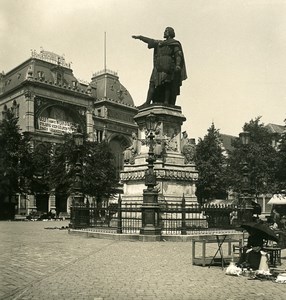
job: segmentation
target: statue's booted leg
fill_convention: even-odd
[[[143,105],[138,106],[139,109],[149,106],[151,102],[153,99],[155,90],[155,86],[154,83],[150,82],[148,91],[147,95],[147,99],[146,99],[145,103],[141,104]]]

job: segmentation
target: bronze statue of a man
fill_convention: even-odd
[[[174,39],[175,35],[174,29],[170,27],[167,27],[164,32],[164,36],[165,40],[156,40],[139,35],[139,36],[132,35],[133,39],[139,39],[148,44],[149,49],[154,49],[153,63],[154,63],[152,72],[146,101],[144,105],[149,105],[151,102],[156,103],[161,103],[167,105],[175,105],[176,101],[176,97],[180,94],[180,86],[182,85],[182,81],[187,78],[185,63],[182,47],[180,42]]]

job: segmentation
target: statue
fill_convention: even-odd
[[[186,131],[185,131],[181,134],[183,135],[181,141],[181,152],[185,157],[185,162],[186,164],[193,163],[194,161],[196,146],[195,139],[189,139]]]
[[[187,144],[189,143],[188,135],[189,134],[185,131],[182,132],[181,145],[181,152],[184,153],[184,149]]]
[[[154,154],[156,158],[162,158],[164,145],[164,142],[162,134],[162,130],[161,126],[157,126],[157,127],[155,131],[155,136],[154,143],[155,141],[154,150]]]
[[[148,44],[149,49],[154,49],[154,55],[153,59],[154,63],[149,85],[149,88],[146,101],[142,106],[148,106],[151,102],[156,103],[162,103],[166,105],[175,105],[176,101],[176,97],[180,94],[180,87],[182,83],[187,77],[183,52],[180,42],[174,39],[175,35],[174,29],[170,27],[165,28],[164,36],[165,40],[156,40],[139,35],[140,36],[133,35],[133,39],[139,39]]]
[[[124,163],[127,163],[134,164],[135,161],[134,160],[136,153],[137,155],[138,149],[138,143],[137,136],[135,132],[132,132],[132,142],[131,146],[126,148],[123,153],[124,159]]]

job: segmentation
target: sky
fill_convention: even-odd
[[[182,126],[182,131],[186,130],[189,136],[197,139],[206,135],[209,128],[213,122],[220,133],[237,136],[246,122],[261,116],[261,122],[265,124],[271,123],[285,125],[286,109],[286,0],[81,0],[0,0],[0,71],[7,72],[29,58],[33,49],[40,53],[41,48],[65,56],[66,62],[72,62],[72,67],[75,77],[89,82],[92,74],[104,68],[104,37],[106,32],[106,67],[118,73],[120,82],[130,93],[136,106],[143,104],[146,98],[152,67],[152,53],[142,41],[133,39],[131,35],[141,35],[156,39],[163,39],[164,29],[169,26],[175,28],[176,38],[182,44],[185,58],[188,77],[181,88],[181,95],[177,97],[177,105],[181,106],[182,112],[187,119]]]

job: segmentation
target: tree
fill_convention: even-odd
[[[233,143],[234,150],[229,154],[228,161],[228,173],[229,185],[235,192],[241,192],[244,179],[243,173],[244,163],[247,165],[250,190],[258,195],[264,193],[275,191],[277,188],[277,184],[275,179],[277,160],[277,152],[272,146],[272,134],[265,128],[264,124],[260,122],[261,117],[257,117],[256,119],[244,124],[243,129],[244,131],[248,131],[250,135],[250,142],[247,146],[242,144],[238,137]]]
[[[203,140],[200,138],[196,147],[195,157],[195,161],[198,172],[198,177],[196,195],[200,204],[208,200],[217,198],[221,199],[225,199],[227,195],[226,189],[225,178],[225,158],[223,154],[223,150],[221,146],[221,141],[219,131],[215,128],[214,124],[212,124]]]
[[[278,149],[278,155],[276,171],[276,179],[278,183],[277,184],[277,191],[281,191],[286,189],[286,130],[284,130],[284,131],[279,142]],[[285,120],[285,126],[286,124],[286,118]]]
[[[33,169],[33,178],[31,184],[31,188],[32,192],[36,193],[40,192],[41,193],[43,192],[48,193],[50,190],[50,176],[51,160],[52,148],[52,144],[48,143],[42,143],[38,144],[35,144],[33,155],[32,163]]]
[[[115,193],[115,187],[117,183],[116,174],[116,170],[114,166],[114,158],[112,153],[109,147],[108,143],[104,142],[99,143],[93,142],[86,142],[84,150],[83,161],[83,179],[84,177],[83,185],[84,193],[91,196],[95,197],[97,202],[100,203],[104,199]]]
[[[31,163],[32,153],[28,136],[21,134],[18,122],[18,118],[14,116],[13,111],[7,110],[4,118],[0,124],[0,198],[2,202],[7,198],[10,204],[13,196],[17,193],[27,192],[29,188],[29,184],[32,177],[32,172]]]
[[[73,186],[75,183],[76,168],[77,156],[79,155],[80,162],[82,166],[82,172],[81,176],[82,180],[82,187],[83,193],[96,198],[97,202],[101,202],[104,197],[108,197],[115,192],[115,187],[117,182],[115,169],[113,161],[113,156],[107,143],[103,142],[99,143],[85,140],[79,151],[77,150],[71,135],[66,135],[63,144],[58,145],[54,150],[51,165],[49,172],[50,176],[50,184],[57,192],[69,194],[73,194]]]

